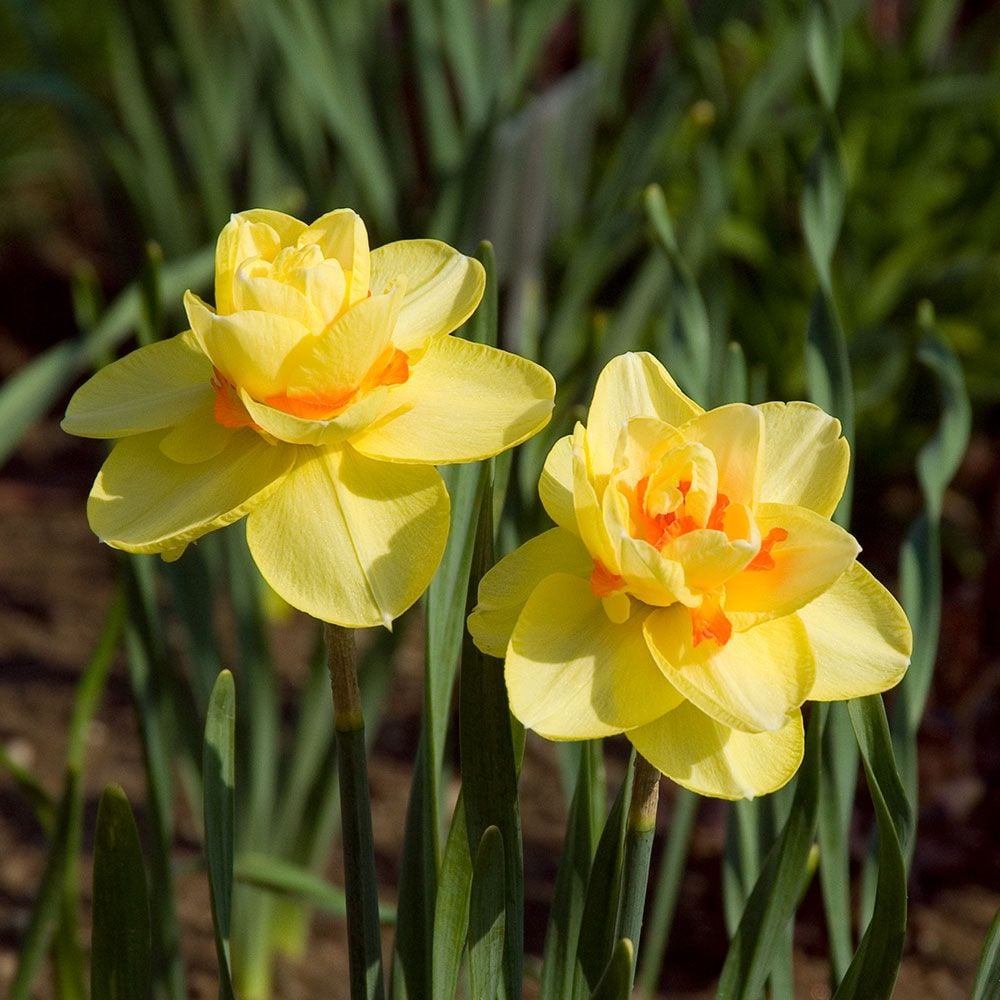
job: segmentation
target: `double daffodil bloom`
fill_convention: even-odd
[[[485,276],[480,263],[435,240],[398,241],[370,252],[364,224],[350,209],[331,212],[310,225],[275,211],[254,210],[234,216],[218,238],[214,310],[189,291],[184,301],[191,330],[138,350],[98,372],[71,398],[63,429],[87,437],[120,438],[97,477],[87,506],[91,528],[115,548],[174,559],[197,537],[246,516],[249,547],[264,577],[287,602],[321,619],[346,626],[387,625],[421,595],[439,563],[449,526],[449,498],[435,465],[484,459],[517,444],[541,429],[550,417],[555,384],[545,369],[503,351],[447,336],[469,318],[482,298]]]
[[[598,380],[587,424],[557,442],[546,460],[538,491],[556,526],[505,557],[483,578],[469,627],[479,648],[504,659],[511,709],[526,726],[551,739],[576,740],[623,733],[650,763],[677,782],[702,794],[735,799],[777,790],[795,773],[803,754],[802,702],[847,699],[882,691],[898,683],[909,662],[912,632],[895,598],[855,560],[860,547],[850,534],[829,520],[847,483],[849,452],[838,422],[810,403],[732,404],[706,412],[682,393],[655,357],[630,353],[611,361]]]

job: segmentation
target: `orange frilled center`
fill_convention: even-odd
[[[672,540],[702,527],[687,510],[687,498],[692,486],[690,480],[678,480],[677,489],[682,501],[675,509],[664,513],[652,514],[647,510],[646,495],[649,485],[649,476],[638,481],[629,499],[630,513],[637,536],[660,550]],[[697,646],[704,641],[711,640],[723,647],[731,638],[732,626],[723,609],[722,590],[704,593],[701,605],[690,609],[693,645]],[[748,571],[770,571],[776,566],[772,551],[775,545],[787,540],[789,534],[785,528],[772,528],[761,542],[759,551],[744,569]],[[590,580],[591,592],[599,598],[607,597],[626,586],[625,578],[614,573],[596,558]],[[729,497],[719,492],[703,528],[723,532],[725,513],[730,504]]]
[[[403,384],[408,380],[410,372],[408,355],[390,343],[357,386],[346,391],[292,396],[284,394],[270,396],[262,400],[266,405],[304,420],[321,421],[333,419],[357,400],[377,388]],[[240,399],[233,383],[217,369],[213,369],[212,385],[216,393],[214,404],[214,418],[221,426],[233,429],[257,426]]]

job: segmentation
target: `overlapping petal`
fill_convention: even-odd
[[[775,731],[783,727],[787,716],[799,708],[813,687],[816,667],[805,629],[794,616],[768,621],[744,633],[735,633],[723,646],[710,639],[694,646],[690,615],[685,609],[675,606],[656,611],[646,619],[645,635],[656,662],[670,682],[702,711],[723,725],[748,732]]]
[[[300,246],[312,243],[317,244],[323,252],[324,257],[335,259],[341,264],[347,283],[347,301],[351,306],[359,302],[367,296],[370,289],[371,264],[367,230],[360,216],[351,209],[337,209],[326,214],[315,221],[300,234],[297,241]],[[386,287],[379,287],[374,290],[382,293]]]
[[[260,400],[284,392],[287,385],[286,367],[294,350],[309,334],[308,329],[296,321],[280,315],[257,311],[244,311],[228,315],[219,315],[206,306],[195,294],[187,292],[183,301],[194,333],[202,349],[217,369],[231,382]]]
[[[790,504],[806,507],[825,517],[832,515],[843,493],[849,471],[850,451],[847,441],[841,435],[841,423],[811,403],[804,402],[768,402],[756,407],[762,414],[765,429],[763,459],[758,496],[758,501]]]
[[[140,348],[101,369],[76,391],[71,399],[61,426],[68,433],[93,438],[119,438],[161,429],[180,421],[212,399],[214,394],[211,384],[212,366],[190,330],[169,339]]]
[[[512,711],[528,727],[551,739],[584,739],[610,735],[647,722],[673,709],[681,698],[656,667],[646,645],[642,630],[642,616],[636,615],[621,625],[610,622],[585,579],[558,573],[544,578],[535,588],[519,616],[507,652],[505,673]]]
[[[200,463],[216,458],[227,445],[234,431],[218,423],[214,416],[214,400],[210,400],[168,429],[160,441],[159,448],[168,459],[184,464]]]
[[[827,590],[853,563],[860,549],[855,539],[842,528],[808,509],[780,504],[760,504],[755,512],[760,535],[765,539],[774,528],[787,532],[787,538],[774,545],[770,552],[774,565],[765,571],[748,568],[726,583],[726,611],[742,613],[748,612],[767,617],[776,617],[794,612]]]
[[[243,390],[239,390],[239,398],[255,424],[279,441],[295,445],[331,446],[340,444],[370,424],[386,405],[388,391],[384,386],[371,391],[336,415],[326,419],[310,419],[293,414],[255,400]]]
[[[402,300],[402,288],[394,287],[384,294],[372,295],[351,308],[332,324],[322,335],[302,340],[284,365],[288,396],[318,399],[342,397],[357,389],[389,345]]]
[[[289,451],[270,445],[257,434],[247,429],[232,434],[222,453],[213,461],[181,464],[170,460],[161,450],[162,431],[127,438],[116,445],[98,474],[88,502],[88,517],[92,530],[103,540],[117,548],[139,553],[166,552],[177,554],[184,545],[210,531],[236,521],[265,501],[286,475],[293,461]]]
[[[779,730],[772,732],[748,733],[725,726],[702,712],[689,701],[684,701],[679,707],[651,723],[628,732],[628,737],[640,754],[654,766],[677,783],[700,794],[728,799],[748,799],[774,791],[786,784],[800,765],[804,750],[804,731],[800,712],[793,713]]]
[[[755,407],[734,403],[711,410],[699,415],[680,428],[681,432],[687,440],[705,445],[714,455],[718,476],[718,490],[727,496],[730,502],[751,505],[755,500],[762,454],[763,418]]]
[[[487,346],[450,337],[438,337],[429,343],[426,351],[412,367],[407,382],[391,388],[385,414],[350,440],[355,449],[371,457],[395,462],[444,464],[480,460],[508,449],[532,436],[550,420],[555,384],[546,370],[523,358]]]
[[[844,700],[886,691],[900,681],[909,663],[912,647],[912,634],[904,612],[889,592],[860,563],[855,563],[830,589],[801,609],[798,614],[805,627],[816,662],[816,677],[808,698],[819,701]]]
[[[538,490],[540,499],[550,518],[558,525],[570,531],[578,532],[573,497],[573,439],[571,435],[566,435],[558,440],[548,454],[539,481]]]
[[[267,503],[254,510],[247,522],[247,539],[256,563],[274,590],[292,605],[320,619],[349,627],[387,625],[415,602],[425,590],[441,558],[449,527],[449,497],[440,476],[434,468],[383,463],[367,458],[346,445],[340,448],[286,448],[298,458],[294,467]]]
[[[423,239],[400,241],[377,248],[371,255],[371,285],[374,292],[381,291],[402,274],[407,278],[406,294],[394,337],[395,346],[409,353],[419,349],[429,338],[452,332],[464,323],[472,314],[481,300],[485,285],[485,271],[479,261],[461,254],[442,242]]]
[[[483,576],[478,587],[478,603],[468,619],[469,630],[477,646],[489,655],[499,658],[504,656],[519,615],[535,587],[545,578],[555,573],[566,574],[587,579],[592,571],[592,560],[576,535],[557,527],[536,536],[502,559]]]
[[[626,422],[634,417],[654,417],[678,427],[704,411],[681,391],[661,363],[649,353],[628,353],[613,359],[604,369],[598,379],[588,417],[587,432],[591,460],[595,476],[607,476],[612,469],[620,433]]]

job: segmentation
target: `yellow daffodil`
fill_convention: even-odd
[[[551,739],[590,739],[624,732],[643,757],[674,781],[703,794],[736,799],[772,792],[791,778],[803,754],[802,702],[849,699],[885,690],[898,682],[909,663],[912,632],[895,598],[855,560],[860,548],[853,536],[829,520],[845,488],[850,456],[838,422],[810,403],[731,404],[707,412],[682,393],[659,362],[648,354],[627,354],[610,362],[597,383],[587,423],[556,443],[546,461],[538,492],[556,526],[511,553],[484,576],[469,627],[479,648],[504,660],[511,710],[526,726]]]
[[[415,601],[427,586],[442,555],[449,523],[449,498],[434,465],[484,459],[525,440],[548,422],[555,387],[550,375],[537,365],[499,350],[448,336],[471,316],[482,296],[485,278],[481,264],[434,240],[401,241],[370,251],[363,221],[350,209],[331,212],[310,225],[278,212],[257,210],[235,215],[220,235],[216,252],[215,310],[189,291],[184,299],[191,330],[132,353],[95,374],[72,398],[62,427],[74,435],[120,439],[98,475],[88,503],[89,522],[98,536],[116,548],[174,559],[198,536],[247,516],[248,543],[263,576],[287,602],[319,618],[345,626],[388,624]]]

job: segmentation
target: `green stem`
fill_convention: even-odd
[[[363,714],[355,664],[354,635],[352,630],[330,624],[325,626],[328,666],[330,672],[340,785],[351,1000],[384,1000],[384,991],[377,886],[375,868]]]
[[[639,938],[642,925],[650,861],[658,802],[660,772],[637,753],[635,757],[635,769],[626,831],[622,894],[617,939],[628,938],[633,944],[632,974],[634,978]]]

